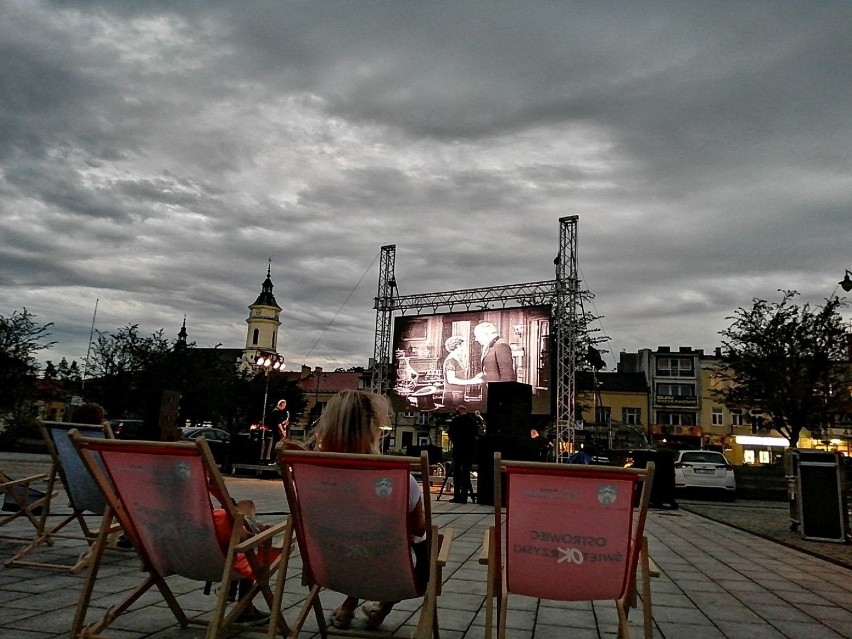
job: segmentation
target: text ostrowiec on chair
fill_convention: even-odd
[[[486,612],[486,639],[492,638],[495,600],[497,604],[497,635],[505,638],[509,593],[557,601],[614,600],[618,617],[618,638],[629,639],[627,613],[635,592],[637,564],[642,567],[642,591],[645,635],[650,636],[651,619],[647,547],[644,538],[644,528],[654,470],[653,463],[642,469],[501,460],[499,451],[494,457],[495,520],[486,537],[481,562],[488,564]]]

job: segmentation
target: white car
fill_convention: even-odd
[[[726,500],[733,502],[736,498],[736,481],[733,468],[721,452],[706,450],[683,450],[678,453],[675,463],[675,488],[680,491],[712,491],[723,494]]]

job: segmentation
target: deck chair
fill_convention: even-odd
[[[556,601],[586,601],[611,600],[615,602],[618,618],[618,638],[630,639],[627,615],[636,587],[637,564],[642,566],[642,591],[645,635],[650,636],[651,624],[649,567],[644,529],[654,471],[653,463],[642,469],[502,460],[498,451],[494,456],[494,523],[486,533],[481,562],[488,565],[486,608],[486,639],[493,637],[495,600],[497,637],[505,638],[509,594],[516,594]]]
[[[1,512],[7,514],[0,514],[0,529],[19,519],[28,520],[36,533],[39,529],[41,515],[48,501],[48,493],[33,487],[35,485],[42,485],[48,477],[47,473],[14,479],[9,476],[0,468],[0,498],[2,498]],[[16,540],[30,540],[33,535],[24,535],[23,532],[17,533],[5,533],[0,533],[0,538]]]
[[[422,602],[414,638],[438,637],[437,597],[440,593],[443,566],[447,560],[452,537],[452,530],[439,531],[431,521],[428,456],[424,450],[419,459],[388,456],[278,450],[278,460],[303,566],[302,578],[309,591],[289,636],[297,637],[312,609],[315,614],[321,636],[326,637],[331,634],[361,637],[377,637],[377,631],[338,630],[327,623],[320,596],[324,589],[372,601],[392,601],[421,598]],[[410,476],[419,472],[426,518],[429,578],[426,583],[418,583],[409,539],[408,508]],[[279,572],[273,611],[280,608],[286,575],[286,567]]]
[[[280,554],[272,546],[273,537],[290,532],[289,520],[257,532],[251,529],[231,498],[207,443],[202,436],[193,442],[151,442],[87,438],[72,430],[70,438],[85,465],[102,491],[107,501],[107,515],[117,519],[139,556],[147,573],[141,584],[112,605],[101,619],[84,627],[102,559],[107,527],[102,525],[93,549],[94,558],[78,602],[71,634],[74,638],[97,637],[152,587],[156,587],[182,628],[192,624],[207,625],[207,639],[220,638],[229,629],[251,629],[237,622],[237,617],[248,609],[259,593],[271,607],[273,595],[269,582],[280,564]],[[166,580],[173,575],[201,582],[219,583],[215,610],[209,622],[187,617]],[[230,582],[235,578],[254,578],[254,583],[226,614]],[[282,617],[275,626],[288,629]]]
[[[47,484],[47,498],[36,528],[36,533],[29,544],[5,563],[7,567],[16,565],[67,570],[72,573],[80,571],[89,564],[91,557],[90,547],[95,541],[97,530],[91,528],[86,520],[87,513],[103,518],[106,508],[105,498],[89,473],[83,465],[68,436],[69,431],[75,428],[87,437],[98,438],[112,438],[112,430],[107,426],[46,421],[38,424],[52,461],[52,467]],[[87,547],[73,564],[32,560],[29,554],[46,544],[52,546],[55,539],[64,539],[86,541]],[[64,487],[71,513],[61,515],[62,520],[48,527],[48,518],[56,515],[54,505],[54,488],[58,479]],[[120,531],[120,527],[115,526],[109,531],[113,539]]]

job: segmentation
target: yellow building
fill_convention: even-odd
[[[576,401],[578,421],[576,435],[576,448],[583,447],[594,451],[617,450],[645,447],[650,434],[649,409],[649,388],[644,374],[637,372],[626,373],[618,372],[578,372],[576,376]]]

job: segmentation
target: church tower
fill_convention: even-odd
[[[274,298],[271,277],[271,260],[270,260],[266,278],[262,285],[262,291],[254,303],[249,306],[249,316],[246,320],[247,324],[247,334],[243,360],[244,364],[252,364],[258,352],[263,351],[277,353],[277,345],[278,329],[280,325],[279,316],[281,309]]]

